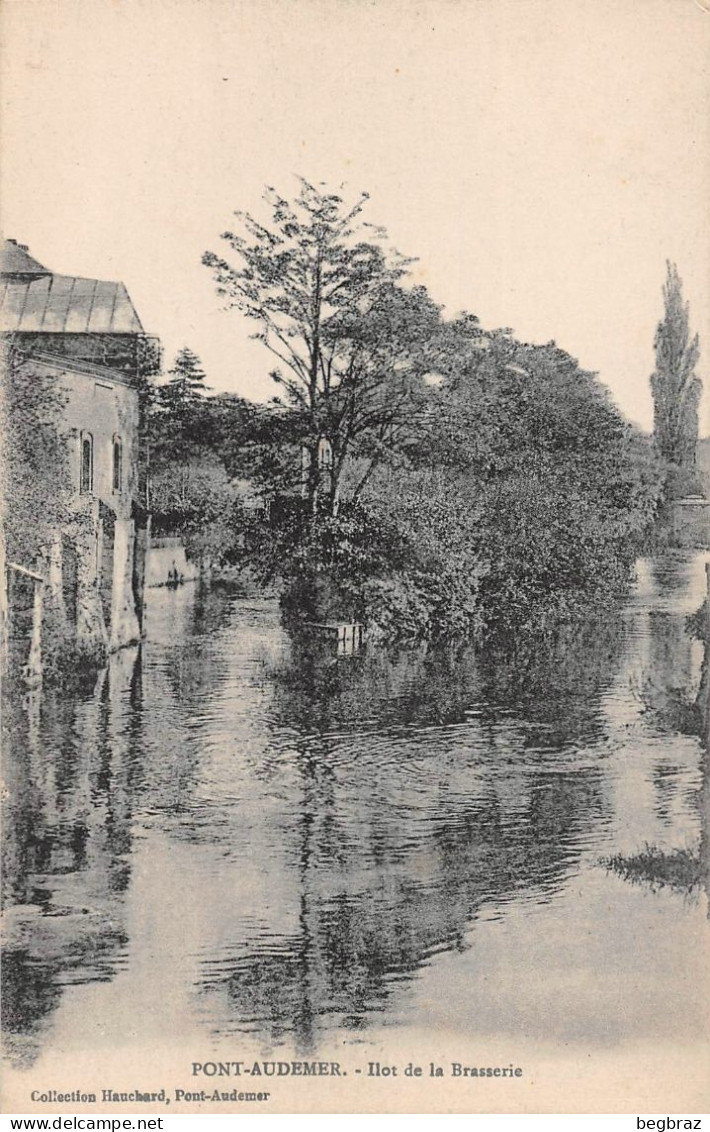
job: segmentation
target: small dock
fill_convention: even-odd
[[[336,645],[338,655],[349,655],[360,651],[366,641],[366,629],[363,623],[339,622],[306,622],[305,627],[310,633]]]

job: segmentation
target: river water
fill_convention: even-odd
[[[167,1047],[176,1041],[205,1053],[228,1044],[268,1051],[317,1052],[335,1040],[366,1045],[381,1033],[463,1033],[480,1040],[616,1047],[637,1041],[694,1044],[706,1030],[706,893],[627,879],[606,867],[606,858],[654,847],[698,853],[702,840],[702,746],[692,730],[703,648],[685,632],[685,619],[703,600],[705,554],[680,554],[638,562],[636,585],[624,608],[556,647],[521,648],[515,660],[463,650],[367,650],[343,658],[293,645],[280,626],[276,603],[189,588],[150,591],[147,641],[116,656],[96,686],[60,699],[48,693],[8,707],[5,767],[3,1012],[7,1058],[21,1073],[55,1052]]]

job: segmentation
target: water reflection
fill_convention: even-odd
[[[268,947],[238,938],[205,966],[206,992],[221,1001],[209,1011],[220,1016],[221,1033],[251,1024],[272,1040],[291,1029],[304,1050],[312,1045],[315,1023],[358,1027],[438,951],[466,947],[466,932],[482,907],[522,898],[547,902],[575,866],[606,806],[599,763],[605,756],[606,733],[599,699],[612,680],[624,645],[620,626],[606,623],[529,655],[478,657],[469,649],[376,652],[344,661],[296,643],[267,674],[274,690],[269,725],[272,734],[270,780],[275,784],[284,768],[279,736],[288,728],[294,734],[288,759],[295,816],[287,829],[292,838],[293,902],[299,917],[288,931],[270,930]],[[591,758],[576,750],[582,736],[596,748]]]
[[[569,908],[570,893],[592,876],[606,884],[598,858],[660,840],[669,845],[696,845],[700,835],[701,750],[683,711],[698,695],[702,649],[684,633],[684,616],[698,606],[703,562],[686,556],[662,563],[641,563],[637,588],[624,611],[542,647],[521,644],[515,657],[457,649],[374,650],[342,659],[284,636],[274,603],[188,589],[153,594],[144,648],[118,654],[91,692],[11,704],[6,716],[7,788],[3,851],[6,940],[3,970],[3,1015],[9,1054],[21,1064],[83,1025],[76,988],[102,985],[91,998],[106,1033],[118,1025],[119,1003],[154,1003],[151,1034],[191,1028],[217,1036],[249,1032],[268,1045],[287,1039],[306,1052],[335,1028],[361,1030],[379,1016],[401,1025],[416,983],[426,982],[442,954],[463,957],[448,991],[454,1004],[471,993],[470,949],[486,971],[483,927],[524,911],[530,931],[562,932],[570,952],[587,931],[591,908]],[[668,907],[680,946],[684,911]],[[623,962],[611,945],[605,960],[611,972]],[[577,1028],[603,1028],[600,1019],[579,1019]]]
[[[136,650],[127,650],[112,659],[110,670],[102,675],[93,692],[72,700],[32,693],[22,701],[5,703],[3,744],[7,794],[3,843],[3,901],[6,908],[2,971],[2,1015],[11,1050],[20,1062],[34,1057],[46,1020],[58,1003],[62,987],[78,981],[110,979],[128,942],[122,918],[122,896],[129,884],[135,778],[132,761],[131,722],[140,705],[140,671]]]

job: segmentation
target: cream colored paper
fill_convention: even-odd
[[[371,195],[368,218],[387,227],[394,246],[419,258],[413,273],[448,310],[472,309],[486,327],[511,326],[522,341],[555,341],[600,375],[629,419],[651,428],[649,381],[666,258],[677,261],[703,352],[700,371],[708,387],[710,338],[710,12],[697,0],[429,0],[423,3],[353,0],[4,0],[2,48],[2,228],[57,272],[125,282],[147,331],[161,337],[168,359],[186,342],[201,355],[212,386],[260,399],[271,395],[268,359],[235,312],[223,312],[201,259],[239,208],[257,212],[264,184],[291,193],[294,174]],[[526,925],[526,902],[465,915],[428,950],[417,972],[392,990],[393,1010],[371,1011],[361,1025],[317,1024],[319,962],[303,976],[316,1016],[311,1045],[286,1034],[223,1033],[194,998],[201,955],[218,962],[234,901],[250,916],[303,899],[288,868],[273,871],[268,892],[248,888],[259,840],[247,851],[243,889],[211,887],[184,846],[158,839],[148,855],[139,853],[118,931],[139,934],[150,946],[76,986],[70,969],[57,981],[59,999],[32,1035],[29,1054],[7,1059],[2,1080],[4,1112],[170,1114],[174,1112],[703,1112],[708,1105],[707,941],[700,903],[675,944],[668,915],[657,961],[642,934],[654,894],[611,882],[605,913],[566,933],[564,915],[546,932]],[[195,1075],[192,1066],[264,1062],[331,1066],[323,1076]],[[461,1007],[462,977],[448,974],[461,952],[474,985],[469,1013]],[[164,1091],[169,1101],[111,1104],[102,1094]],[[270,1095],[268,1101],[184,1099],[203,1090]],[[618,963],[607,979],[596,936],[617,937]],[[453,1066],[506,1068],[506,1076],[456,1076]],[[588,899],[586,881],[566,879],[568,906]],[[633,781],[613,801],[635,821]],[[96,1104],[53,1100],[54,1094],[97,1094]],[[356,886],[354,856],[337,883]],[[634,1004],[635,1017],[618,1016],[618,1001]],[[370,1063],[397,1071],[371,1077]],[[707,391],[700,432],[709,431]],[[313,928],[306,910],[299,931]]]

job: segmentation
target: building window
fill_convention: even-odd
[[[325,438],[321,438],[319,442],[318,451],[318,465],[321,470],[331,470],[333,463],[333,456],[331,442]]]
[[[114,435],[113,442],[113,492],[121,492],[123,483],[123,448],[121,438]]]
[[[91,493],[93,489],[93,439],[90,433],[82,433],[81,440],[80,492],[84,493]]]

